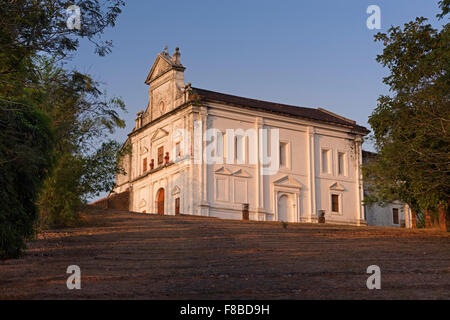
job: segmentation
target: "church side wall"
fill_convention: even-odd
[[[287,144],[287,160],[285,166],[281,165],[276,174],[264,176],[264,188],[265,208],[268,213],[267,220],[280,220],[281,218],[277,211],[278,198],[284,194],[288,195],[290,199],[289,205],[292,206],[290,220],[297,222],[307,221],[310,214],[310,188],[308,184],[308,159],[307,136],[307,126],[303,125],[290,125],[284,121],[265,120],[267,129],[278,129],[280,142]],[[280,179],[286,179],[286,177],[294,179],[293,182],[279,183]],[[298,193],[299,201],[295,201],[296,193]],[[299,184],[295,186],[290,187],[291,184]]]
[[[223,155],[221,163],[215,163],[207,166],[207,196],[209,207],[209,215],[223,218],[242,219],[242,204],[249,203],[250,218],[254,220],[280,220],[278,206],[279,196],[288,195],[289,217],[285,218],[294,222],[317,222],[318,210],[325,210],[326,222],[353,224],[360,224],[361,206],[359,199],[360,190],[358,184],[358,151],[355,147],[355,136],[344,131],[328,129],[324,126],[316,128],[307,123],[299,123],[294,120],[274,116],[269,118],[264,114],[240,112],[227,106],[230,111],[226,111],[222,105],[211,105],[207,112],[208,128],[216,128],[223,133],[228,129],[243,129],[244,131],[257,128],[278,129],[280,142],[285,144],[287,151],[286,165],[281,167],[274,174],[258,176],[257,165],[249,163],[248,136],[246,141],[245,154],[246,163],[240,164],[229,164]],[[322,172],[322,150],[329,150],[329,172]],[[339,212],[332,212],[332,194],[339,195]],[[225,143],[223,150],[225,155],[228,147]],[[313,143],[309,142],[311,129]],[[310,182],[313,174],[314,183]],[[313,159],[311,164],[309,157]]]
[[[315,175],[316,179],[317,211],[324,210],[327,222],[351,224],[358,224],[359,216],[359,209],[362,205],[358,201],[357,195],[359,191],[359,187],[357,182],[358,168],[358,155],[355,145],[355,141],[339,135],[332,131],[318,130],[316,137],[315,159],[316,159]],[[338,212],[334,212],[332,206],[332,195],[338,196]],[[342,157],[340,161],[339,157]]]
[[[254,117],[240,116],[235,113],[223,112],[219,112],[212,110],[208,117],[208,128],[213,128],[222,132],[223,138],[223,144],[221,150],[217,149],[214,155],[218,157],[213,163],[207,166],[207,175],[208,179],[207,198],[210,206],[209,215],[228,219],[242,219],[242,204],[249,204],[250,218],[255,220],[255,214],[257,207],[257,203],[256,198],[258,195],[256,164],[251,164],[249,161],[250,154],[249,137],[243,138],[241,152],[243,156],[243,163],[239,165],[237,159],[227,159],[228,148],[236,148],[229,143],[226,130],[232,130],[236,133],[239,128],[245,133],[247,130],[255,128],[255,121]]]

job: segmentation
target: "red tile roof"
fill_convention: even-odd
[[[356,122],[334,114],[323,109],[308,108],[282,104],[242,97],[216,92],[198,88],[192,88],[194,93],[203,101],[218,102],[238,106],[250,109],[258,110],[296,117],[299,118],[346,126],[351,128],[357,132],[365,135],[370,132],[367,128],[357,125]]]

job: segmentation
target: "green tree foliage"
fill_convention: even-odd
[[[35,203],[37,199],[37,192],[52,162],[53,138],[48,117],[35,109],[18,101],[14,104],[0,101],[0,215],[0,258],[18,257],[24,247],[24,239],[34,236],[34,226],[38,213]]]
[[[87,194],[100,191],[98,179],[101,175],[94,172],[104,172],[116,164],[102,164],[101,160],[110,161],[116,156],[117,143],[105,141],[105,132],[123,124],[117,113],[117,108],[124,109],[121,99],[107,99],[90,76],[74,71],[65,71],[61,63],[77,50],[81,37],[93,42],[97,54],[104,55],[111,51],[112,42],[100,40],[102,33],[109,27],[113,27],[124,3],[120,0],[82,0],[77,2],[82,14],[81,30],[67,28],[66,22],[68,17],[66,10],[74,2],[61,0],[0,0],[0,238],[0,258],[18,257],[24,247],[24,241],[33,235],[38,215],[37,200],[42,205],[44,199],[56,198],[53,212],[56,216],[50,219],[52,225],[61,225],[63,221],[71,222],[73,212]],[[81,187],[79,182],[92,183],[93,187]],[[103,186],[111,185],[111,178],[107,176]]]
[[[65,56],[69,53],[77,50],[80,38],[85,38],[94,43],[96,53],[104,55],[110,52],[112,44],[110,41],[102,41],[100,37],[108,27],[114,27],[117,17],[121,12],[121,8],[124,4],[124,0],[108,0],[104,1],[94,0],[80,0],[75,2],[70,0],[1,0],[0,5],[0,53],[1,75],[16,73],[20,66],[26,58],[38,53],[46,53],[51,56]],[[66,9],[75,4],[78,6],[82,15],[82,24],[80,29],[68,29],[67,24],[68,15]],[[34,71],[33,65],[28,65],[30,73]]]
[[[85,202],[86,198],[97,195],[102,191],[109,191],[115,186],[115,175],[123,170],[118,167],[121,145],[115,141],[108,141],[102,143],[99,149],[93,154],[84,156],[77,154],[66,152],[59,156],[55,167],[51,174],[45,180],[38,202],[40,214],[40,225],[46,227],[51,227],[55,228],[76,226],[79,222],[76,212]]]
[[[377,33],[375,40],[383,43],[385,47],[382,54],[377,57],[377,61],[389,69],[390,73],[383,81],[390,87],[391,95],[382,95],[378,100],[378,106],[368,120],[373,130],[373,138],[378,154],[374,161],[369,162],[363,169],[367,185],[371,190],[372,197],[368,202],[381,202],[399,199],[407,203],[417,212],[422,209],[435,208],[440,204],[447,204],[450,194],[450,104],[449,100],[450,88],[449,70],[450,66],[450,24],[445,24],[440,31],[426,23],[427,19],[421,17],[400,27],[391,27],[387,33]],[[439,17],[444,18],[448,12],[449,0],[439,2],[442,12]]]
[[[39,200],[39,205],[41,213],[41,225],[55,227],[72,226],[76,221],[75,210],[89,197],[98,195],[101,191],[110,191],[114,185],[116,173],[121,169],[117,167],[117,157],[121,146],[117,142],[108,140],[108,136],[118,127],[124,127],[124,122],[118,115],[118,110],[124,110],[124,103],[119,98],[105,99],[105,95],[98,89],[99,85],[89,76],[75,71],[69,72],[55,65],[54,61],[42,58],[36,64],[39,68],[40,80],[39,84],[40,90],[35,92],[36,96],[47,102],[43,111],[52,118],[52,126],[56,139],[56,150],[55,154],[57,163],[54,171],[49,174]]]

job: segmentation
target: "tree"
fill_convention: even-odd
[[[375,37],[375,41],[383,42],[385,47],[382,54],[377,56],[377,61],[389,69],[390,74],[382,81],[390,87],[391,95],[382,95],[378,100],[378,106],[370,117],[369,122],[373,130],[373,139],[378,154],[374,161],[368,163],[363,170],[368,185],[374,196],[368,201],[387,202],[395,199],[405,201],[417,212],[423,209],[435,208],[440,205],[447,205],[450,195],[450,103],[449,99],[450,89],[449,71],[450,67],[450,24],[444,25],[440,31],[433,28],[430,24],[426,24],[427,19],[420,17],[402,27],[391,27],[387,33],[378,33]],[[442,12],[439,16],[442,20],[448,12],[449,0],[439,2]]]
[[[2,0],[0,7],[0,48],[0,72],[2,76],[15,73],[26,58],[37,53],[45,53],[51,56],[60,56],[64,57],[68,54],[77,50],[80,38],[86,38],[94,44],[96,53],[103,56],[111,51],[112,41],[102,41],[100,37],[108,27],[114,27],[116,19],[121,12],[121,7],[125,5],[123,0],[107,0],[103,2],[96,0],[80,0],[76,2],[82,15],[82,24],[80,29],[68,29],[67,24],[68,15],[66,10],[75,3],[69,0]],[[30,71],[34,70],[31,65]]]
[[[107,0],[103,2],[96,0],[82,0],[77,3],[82,13],[82,26],[80,30],[67,28],[66,22],[67,18],[66,9],[73,2],[62,0],[9,0],[0,2],[0,184],[0,258],[11,258],[19,256],[25,246],[25,240],[31,238],[35,230],[34,226],[38,216],[36,202],[43,184],[50,176],[61,173],[57,180],[61,181],[64,174],[60,171],[62,159],[71,159],[69,155],[76,157],[80,149],[61,149],[61,134],[66,134],[69,139],[80,135],[80,131],[84,132],[85,142],[88,136],[99,138],[98,132],[104,127],[113,124],[118,125],[121,119],[115,119],[114,108],[123,106],[120,100],[113,101],[113,105],[105,106],[106,101],[99,101],[103,96],[90,77],[77,72],[67,72],[56,81],[46,80],[41,63],[46,57],[54,57],[49,65],[55,66],[55,61],[64,61],[79,47],[79,39],[85,38],[94,43],[97,55],[105,55],[111,50],[112,42],[101,40],[101,34],[109,27],[113,27],[124,3],[120,0]],[[102,125],[86,121],[81,129],[63,130],[54,119],[61,119],[63,112],[73,108],[67,115],[64,126],[70,122],[69,118],[80,121],[80,111],[74,103],[85,102],[82,108],[106,113],[86,118],[103,121]],[[86,97],[93,99],[94,107],[88,109],[88,102],[75,94],[71,97],[64,92],[67,88],[72,94],[78,90]],[[84,150],[84,158],[88,159],[97,152]],[[52,96],[44,91],[51,85]],[[78,96],[79,100],[69,100]],[[52,173],[52,167],[56,163],[55,169]],[[74,170],[75,177],[78,171]]]
[[[40,58],[36,65],[39,69],[39,90],[34,91],[35,97],[47,103],[38,105],[52,119],[52,128],[56,138],[55,169],[49,173],[46,180],[38,202],[41,215],[41,226],[56,227],[73,226],[77,221],[77,216],[75,212],[89,197],[96,196],[103,191],[109,191],[113,188],[116,174],[121,171],[117,161],[120,149],[120,144],[107,138],[116,127],[124,127],[124,122],[119,116],[117,112],[124,109],[124,105],[121,99],[116,98],[106,99],[105,94],[99,90],[99,84],[87,75],[81,74],[76,71],[68,71],[56,65],[54,61],[44,58]]]
[[[0,187],[0,258],[18,257],[24,247],[24,238],[31,238],[34,234],[34,226],[38,213],[35,203],[37,199],[37,191],[44,180],[52,161],[52,153],[54,141],[50,127],[50,119],[42,113],[27,105],[24,99],[13,104],[0,101]]]

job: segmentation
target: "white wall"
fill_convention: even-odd
[[[392,203],[383,207],[375,204],[367,208],[366,213],[366,217],[368,225],[372,226],[389,227],[401,227],[403,226],[410,227],[408,221],[410,219],[405,219],[405,212],[408,213],[407,211],[408,209],[401,203]],[[399,210],[399,224],[394,224],[393,217],[393,209],[396,208]]]

